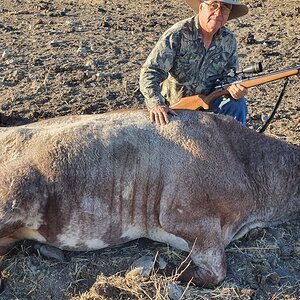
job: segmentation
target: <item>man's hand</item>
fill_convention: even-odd
[[[154,123],[159,126],[160,125],[164,125],[170,122],[169,121],[168,113],[172,115],[176,115],[176,113],[166,105],[156,105],[156,106],[149,110],[150,120],[153,124]]]
[[[231,84],[227,89],[231,96],[236,100],[238,100],[246,96],[248,91],[248,89],[244,87],[240,84]]]

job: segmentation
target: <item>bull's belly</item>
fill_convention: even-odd
[[[44,243],[54,246],[63,250],[78,251],[85,251],[96,250],[115,245],[121,244],[128,241],[145,236],[145,226],[140,225],[140,227],[134,226],[136,224],[144,224],[145,222],[141,213],[132,216],[129,209],[125,210],[121,210],[119,206],[113,200],[114,205],[98,199],[88,198],[84,198],[76,202],[80,205],[69,207],[63,203],[59,206],[58,215],[50,214],[45,214],[40,217],[41,222],[35,222],[35,227],[42,237]],[[24,237],[25,239],[31,237]]]
[[[25,239],[38,241],[58,248],[62,250],[79,251],[87,251],[96,250],[108,247],[122,244],[129,241],[144,237],[156,241],[166,243],[178,249],[189,251],[188,243],[183,239],[171,233],[164,230],[159,226],[155,226],[146,230],[140,226],[131,225],[121,232],[111,232],[110,237],[106,236],[101,236],[101,231],[97,230],[96,226],[83,229],[85,227],[78,226],[77,229],[73,226],[73,230],[63,230],[56,234],[49,235],[42,233],[46,230],[32,229],[25,227],[20,228],[11,235],[0,239],[0,248],[11,245],[16,241]]]
[[[126,231],[122,232],[122,235],[113,235],[110,240],[104,237],[100,238],[95,237],[94,235],[90,236],[84,236],[80,237],[80,243],[77,236],[70,237],[68,234],[61,234],[55,243],[46,242],[52,245],[64,250],[83,251],[87,251],[96,250],[112,246],[120,245],[127,242],[137,239],[142,238],[148,238],[154,241],[166,243],[178,249],[185,251],[189,251],[188,243],[183,239],[173,234],[166,231],[159,227],[152,228],[146,232],[144,229],[137,226],[130,226]]]
[[[110,246],[121,244],[128,241],[141,237],[142,235],[127,236],[126,234],[121,236],[116,235],[110,240],[104,237],[99,236],[99,237],[96,236],[97,232],[91,228],[88,233],[83,232],[74,228],[73,232],[61,232],[57,234],[52,233],[51,235],[44,234],[44,230],[35,229],[31,229],[26,227],[22,227],[17,230],[12,234],[5,237],[0,238],[0,248],[10,248],[16,242],[20,240],[33,240],[42,243],[50,245],[58,248],[62,250],[79,251],[88,251],[101,249]]]
[[[73,228],[73,230],[68,230],[60,232],[56,237],[51,237],[46,239],[45,243],[52,245],[63,250],[78,251],[89,251],[102,249],[110,246],[114,246],[119,245],[132,240],[146,236],[145,232],[139,231],[133,232],[133,230],[129,229],[123,232],[119,230],[106,231],[102,232],[100,228],[96,226],[87,228],[81,227]]]
[[[142,238],[148,238],[152,240],[168,244],[178,249],[185,251],[189,251],[188,243],[183,239],[171,233],[164,231],[160,226],[156,227],[148,228],[146,231],[144,228],[137,226],[129,226],[121,235],[113,232],[108,240],[107,237],[95,237],[95,235],[76,236],[75,232],[71,237],[67,232],[59,235],[57,240],[55,243],[51,243],[52,245],[64,250],[88,251],[102,249],[111,246],[120,245],[127,242],[137,239]]]

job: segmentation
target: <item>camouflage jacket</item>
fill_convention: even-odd
[[[140,77],[140,89],[145,98],[146,104],[149,109],[158,104],[162,104],[167,103],[171,104],[175,103],[182,97],[197,94],[208,94],[211,89],[212,82],[210,82],[209,77],[238,69],[238,62],[237,45],[236,40],[232,32],[223,26],[216,34],[208,50],[206,50],[201,36],[199,32],[199,22],[198,15],[179,22],[174,25],[163,34],[155,46],[142,67]]]

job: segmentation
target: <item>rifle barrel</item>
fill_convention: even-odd
[[[260,85],[263,84],[280,79],[291,76],[296,75],[300,72],[300,66],[298,66],[294,68],[290,68],[278,71],[268,73],[268,74],[261,75],[249,78],[250,79],[245,79],[236,81],[222,86],[217,86],[216,89],[221,88],[225,88],[231,85],[232,84],[240,84],[247,88]]]

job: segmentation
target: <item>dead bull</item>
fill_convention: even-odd
[[[120,111],[106,114],[62,117],[19,127],[1,128],[0,133],[0,246],[3,251],[20,239],[31,239],[69,250],[92,250],[122,243],[136,238],[145,237],[165,243],[185,251],[191,251],[191,257],[195,265],[187,270],[181,279],[188,280],[192,277],[195,283],[204,286],[214,286],[226,276],[226,266],[224,248],[233,240],[242,236],[252,228],[283,222],[291,218],[298,218],[300,210],[300,148],[259,134],[228,118],[199,112],[183,111],[166,126],[156,127],[149,123],[146,111]]]

